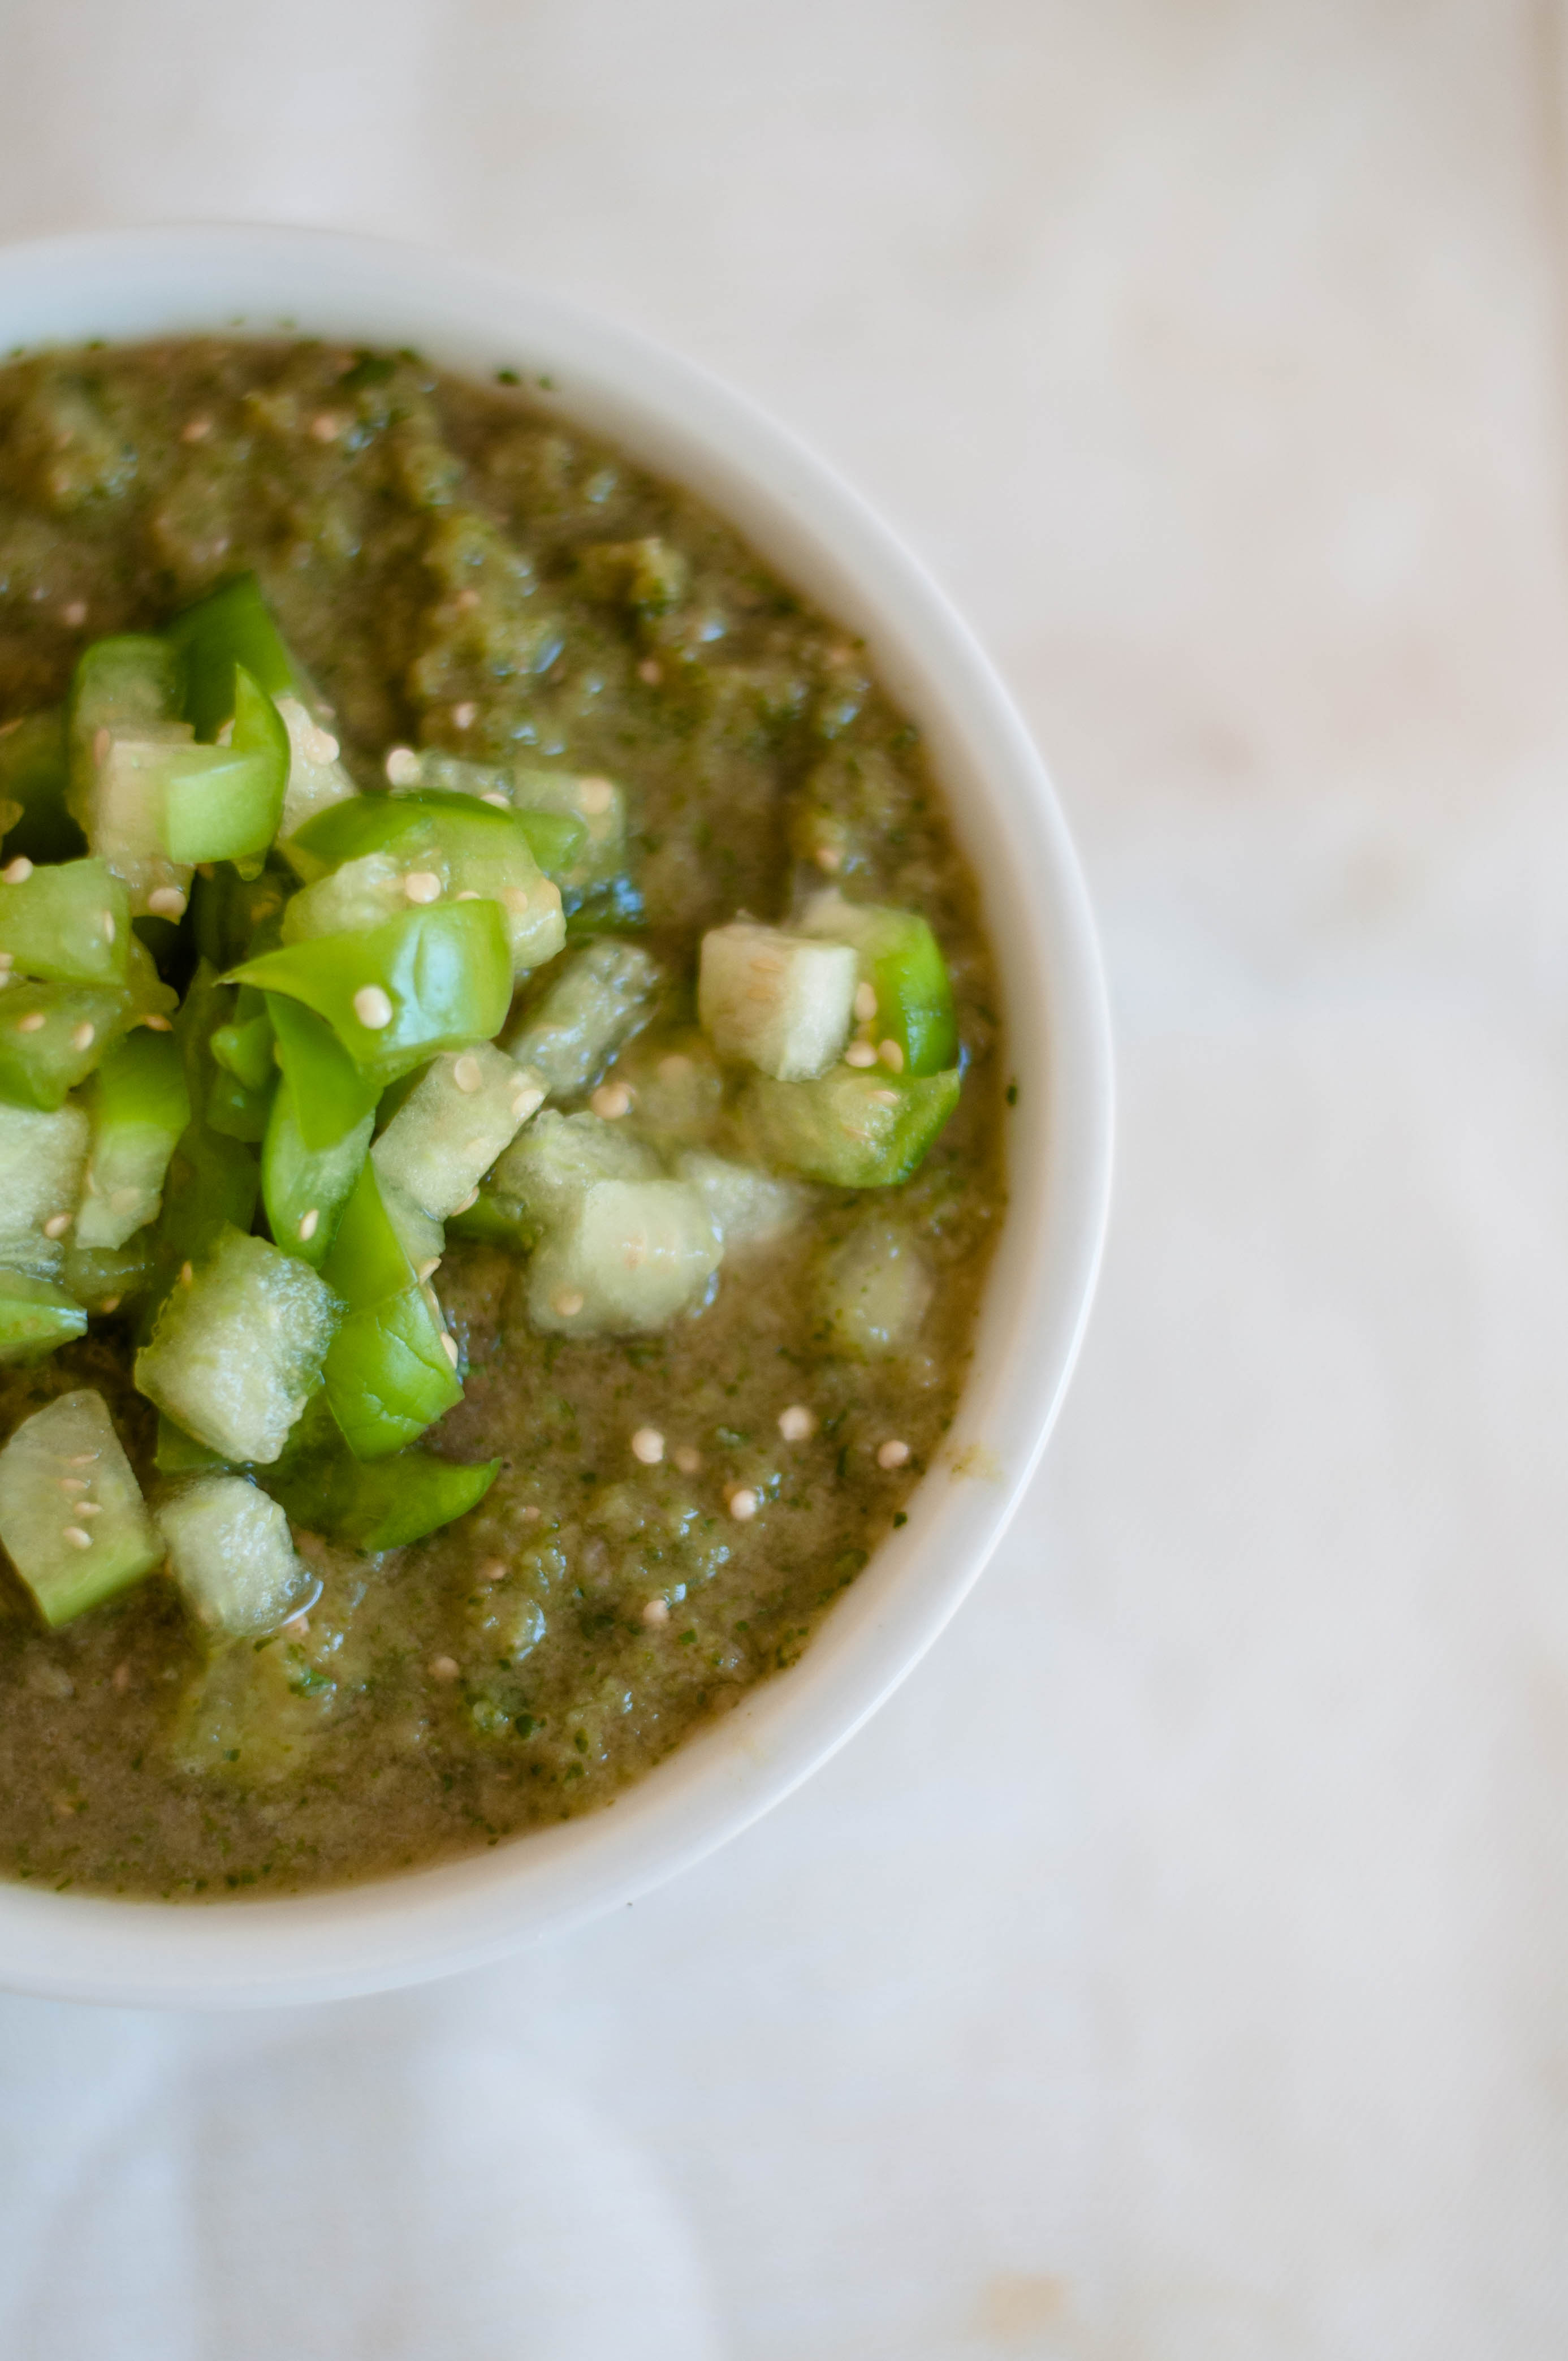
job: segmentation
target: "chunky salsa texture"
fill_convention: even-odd
[[[413,356],[239,337],[27,357],[0,370],[0,1528],[13,1572],[0,1580],[0,1869],[39,1883],[178,1898],[298,1889],[419,1866],[600,1804],[806,1647],[818,1620],[896,1524],[953,1416],[1003,1194],[1004,1074],[989,949],[916,730],[882,695],[856,638],[808,606],[699,501],[579,433],[501,369],[493,387],[453,380]]]

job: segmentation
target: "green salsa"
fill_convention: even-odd
[[[455,1855],[603,1804],[760,1680],[787,1668],[906,1509],[954,1414],[1003,1194],[1002,1135],[1010,1083],[980,906],[915,729],[877,686],[861,643],[800,598],[706,506],[532,403],[526,387],[457,382],[412,356],[239,338],[49,354],[0,368],[0,1872],[56,1886],[183,1899],[362,1880]]]

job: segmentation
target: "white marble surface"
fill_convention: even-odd
[[[0,232],[137,217],[250,214],[379,227],[482,253],[641,324],[753,390],[840,461],[923,550],[990,637],[1055,763],[1102,906],[1121,1028],[1125,1113],[1116,1225],[1098,1324],[1047,1471],[981,1594],[877,1724],[805,1792],[719,1860],[617,1921],[470,1982],[307,2017],[203,2024],[0,2003],[0,2346],[9,2360],[466,2361],[1557,2361],[1568,2345],[1568,730],[1562,24],[1545,0],[797,0],[767,8],[702,0],[12,0],[0,14]]]

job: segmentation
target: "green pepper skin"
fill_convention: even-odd
[[[861,982],[869,983],[876,994],[876,1040],[892,1040],[903,1061],[898,1071],[911,1077],[927,1077],[953,1068],[959,1060],[959,1039],[950,982],[939,946],[927,920],[919,913],[880,906],[851,904],[829,891],[806,912],[806,929],[812,934],[850,943],[856,950]]]
[[[270,992],[265,999],[275,1038],[277,1058],[293,1102],[294,1116],[304,1148],[314,1153],[332,1148],[375,1110],[381,1089],[380,1082],[356,1065],[325,1021],[297,1001]]]
[[[272,1101],[262,1150],[261,1171],[263,1200],[273,1241],[282,1249],[321,1269],[334,1243],[343,1212],[354,1190],[369,1148],[374,1117],[367,1113],[356,1127],[326,1149],[312,1150],[303,1141],[296,1115],[294,1093],[285,1081]]]
[[[269,699],[291,694],[308,706],[313,702],[313,691],[288,648],[267,605],[254,572],[235,578],[182,612],[168,627],[166,637],[183,660],[186,715],[201,738],[211,739],[236,712],[236,671],[242,667]]]
[[[505,1021],[513,991],[510,955],[501,912],[495,903],[479,899],[416,908],[378,927],[317,938],[263,955],[234,971],[231,979],[299,1000],[327,1020],[348,1056],[367,1073],[389,1081],[438,1052],[492,1038]],[[367,987],[384,994],[391,1005],[386,1026],[367,1027],[355,1003]]]
[[[420,1449],[407,1449],[368,1465],[359,1460],[334,1438],[259,1473],[264,1486],[294,1521],[340,1543],[373,1554],[406,1545],[464,1516],[484,1498],[500,1466],[499,1458],[474,1466],[445,1461]]]
[[[236,671],[234,724],[230,745],[170,746],[163,785],[162,843],[170,859],[181,863],[260,859],[271,846],[280,818],[291,759],[287,730],[276,706],[242,666]]]
[[[12,972],[56,983],[123,985],[132,936],[129,899],[125,887],[100,859],[89,858],[50,866],[38,866],[16,883],[0,883],[0,950]]]
[[[322,1275],[348,1308],[329,1348],[323,1370],[327,1400],[349,1448],[360,1460],[377,1460],[412,1443],[427,1426],[462,1398],[462,1387],[444,1343],[444,1330],[432,1297],[419,1282],[384,1205],[373,1165],[367,1159],[341,1220]]]

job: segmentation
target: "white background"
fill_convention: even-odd
[[[924,554],[990,640],[1052,760],[1102,910],[1120,1032],[1124,1113],[1118,1207],[1098,1322],[1047,1467],[982,1591],[879,1721],[805,1792],[707,1867],[611,1923],[466,1983],[287,2019],[162,2020],[0,2001],[0,2349],[9,2361],[1559,2361],[1568,2345],[1568,501],[1562,24],[1546,0],[0,0],[0,233],[164,216],[256,216],[392,230],[492,259],[647,329],[751,390],[842,465]]]

